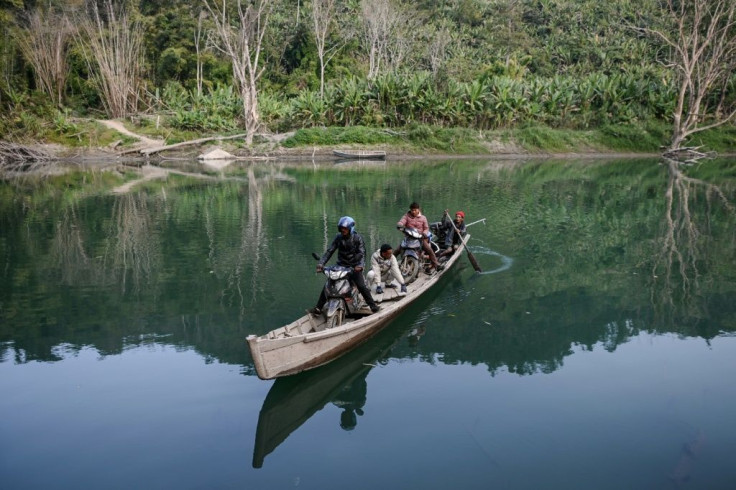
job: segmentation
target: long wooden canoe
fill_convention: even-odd
[[[464,244],[446,261],[444,270],[430,274],[420,273],[416,280],[407,286],[408,292],[405,296],[400,296],[396,289],[386,288],[383,295],[374,295],[374,299],[382,306],[379,312],[371,314],[368,308],[364,308],[363,315],[346,318],[342,326],[325,329],[325,321],[323,316],[316,317],[308,313],[291,323],[260,336],[248,335],[247,340],[258,377],[265,380],[291,375],[326,364],[343,355],[378,332],[410,304],[438,282],[441,277],[450,269],[463,253]],[[471,236],[466,234],[466,242]]]
[[[333,150],[333,154],[338,157],[344,159],[386,159],[386,152],[378,150],[379,151],[352,150]]]

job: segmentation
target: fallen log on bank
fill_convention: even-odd
[[[178,148],[186,146],[197,145],[213,141],[221,141],[241,138],[245,138],[247,134],[237,134],[239,135],[225,136],[219,136],[196,139],[173,144],[169,145],[129,150],[121,153],[123,154],[130,153],[139,153],[148,156],[152,154],[167,150]]]
[[[663,157],[669,159],[689,164],[696,163],[700,160],[707,158],[711,159],[716,156],[716,152],[700,152],[701,146],[696,147],[682,147],[668,150],[663,153]]]

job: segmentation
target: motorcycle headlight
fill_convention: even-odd
[[[346,276],[347,275],[347,271],[341,270],[330,270],[328,273],[328,277],[332,280],[337,280],[342,278]]]

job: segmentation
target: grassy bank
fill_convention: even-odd
[[[400,131],[363,127],[312,128],[299,130],[292,136],[283,141],[283,146],[287,148],[314,147],[379,147],[419,153],[476,154],[522,153],[660,153],[662,146],[667,144],[671,129],[669,125],[657,121],[643,124],[610,125],[588,130],[555,129],[543,126],[530,126],[514,129],[480,131],[461,128],[444,128],[421,125],[410,127]],[[701,146],[717,152],[733,152],[736,148],[736,127],[727,126],[702,133],[694,139],[693,146]]]
[[[462,128],[449,128],[426,125],[414,125],[400,129],[393,129],[359,126],[300,129],[288,134],[256,137],[253,147],[247,149],[242,141],[234,140],[217,144],[236,154],[299,154],[330,151],[334,148],[350,148],[361,149],[378,148],[400,154],[451,154],[458,155],[600,153],[660,153],[662,147],[668,143],[671,127],[663,122],[639,123],[608,125],[586,130],[559,129],[538,125],[531,125],[513,129],[481,130]],[[40,141],[57,145],[72,151],[107,149],[117,151],[135,146],[139,142],[134,138],[120,134],[93,120],[58,117],[51,123],[38,125],[35,131],[21,142]],[[153,117],[124,121],[126,128],[134,133],[151,138],[157,138],[172,144],[213,135],[175,129],[167,125],[165,118]],[[720,153],[733,153],[736,149],[736,126],[723,126],[695,136],[689,145]],[[223,136],[242,133],[242,130],[216,134]],[[200,151],[198,147],[188,147],[191,152]]]

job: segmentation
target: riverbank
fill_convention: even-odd
[[[447,128],[419,125],[399,130],[381,128],[355,127],[308,128],[286,133],[264,133],[256,135],[251,146],[246,145],[242,133],[207,135],[174,131],[170,128],[139,121],[135,124],[126,120],[80,120],[75,123],[73,137],[58,135],[43,143],[32,143],[29,147],[56,160],[140,160],[193,159],[217,147],[237,159],[248,160],[270,159],[307,160],[331,158],[333,150],[384,150],[388,160],[435,157],[444,158],[502,157],[509,159],[551,157],[622,157],[659,155],[667,142],[669,126],[663,123],[613,125],[586,130],[559,129],[542,126],[484,131],[461,128]],[[700,134],[693,144],[721,154],[732,154],[736,149],[736,127],[725,126]]]

